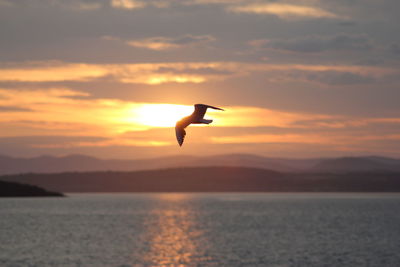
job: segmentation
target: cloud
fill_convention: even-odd
[[[100,1],[96,0],[93,1],[89,0],[71,0],[67,1],[57,0],[50,0],[47,2],[48,5],[52,5],[54,6],[68,9],[78,11],[93,11],[102,8],[104,3]],[[29,4],[35,5],[42,4],[46,4],[46,3],[45,1],[36,1],[38,2],[31,3]]]
[[[0,135],[7,135],[12,133],[16,135],[26,134],[27,132],[39,134],[74,134],[87,135],[98,132],[108,135],[120,131],[124,131],[128,129],[136,129],[129,122],[128,115],[131,107],[130,104],[115,100],[99,99],[100,100],[79,99],[72,97],[86,95],[86,93],[59,88],[44,90],[6,90],[0,89],[0,106],[17,106],[22,108],[32,110],[29,112],[18,112],[10,113],[0,118],[0,123],[4,126]],[[113,128],[107,128],[112,124]]]
[[[146,4],[143,2],[132,0],[111,0],[110,3],[113,8],[122,9],[126,9],[130,10],[135,9],[139,9],[145,7]]]
[[[56,136],[52,135],[38,135],[34,136],[24,135],[19,136],[12,136],[0,137],[0,144],[4,145],[5,144],[15,144],[33,146],[38,146],[36,147],[43,146],[60,143],[71,142],[95,142],[106,141],[107,138],[96,136],[66,136],[60,135]]]
[[[0,122],[4,127],[0,135],[6,135],[12,131],[16,133],[23,128],[26,129],[20,133],[26,134],[28,128],[38,134],[45,134],[50,132],[61,134],[72,133],[83,135],[91,135],[101,132],[105,136],[114,136],[129,131],[142,131],[146,129],[164,127],[173,127],[179,119],[192,112],[193,106],[176,105],[157,103],[141,103],[111,99],[76,98],[76,96],[87,96],[87,93],[60,88],[54,88],[45,90],[27,90],[18,89],[8,90],[0,89],[0,107],[5,107],[6,111],[16,110],[25,112],[8,112],[8,115],[0,118]],[[230,112],[215,112],[211,110],[206,114],[215,120],[215,127],[259,127],[263,126],[288,127],[299,121],[330,119],[332,118],[326,115],[278,111],[274,110],[252,107],[229,106],[225,108]]]
[[[193,106],[159,103],[145,103],[103,98],[78,98],[88,94],[64,88],[55,88],[47,90],[13,89],[0,89],[0,105],[8,115],[0,117],[2,128],[0,139],[4,141],[11,136],[16,140],[25,136],[49,136],[49,138],[28,138],[29,142],[17,145],[28,147],[37,151],[88,151],[94,149],[133,147],[170,147],[176,145],[173,128],[177,120],[193,111]],[[188,129],[190,143],[187,148],[193,151],[193,146],[200,145],[205,148],[213,145],[280,144],[327,146],[334,150],[356,145],[360,147],[367,142],[372,143],[381,140],[399,140],[398,130],[400,125],[400,117],[369,118],[297,112],[292,112],[248,106],[224,106],[225,112],[209,110],[205,116],[214,120],[212,127],[203,126],[197,127],[193,126]],[[218,147],[217,151],[230,151],[223,147]],[[5,146],[10,146],[10,140]]]
[[[196,36],[188,34],[189,35],[187,35],[174,39],[173,42],[179,45],[184,45],[201,43],[215,41],[215,38],[209,35],[204,35]]]
[[[253,4],[245,4],[233,6],[228,7],[227,10],[236,13],[262,14],[268,14],[277,16],[282,19],[291,20],[305,19],[326,18],[339,18],[339,16],[335,14],[317,7],[291,4],[283,3],[257,3]]]
[[[161,67],[156,71],[159,73],[165,73],[186,74],[190,74],[211,75],[233,75],[234,73],[233,71],[220,69],[218,68],[208,67],[192,68],[178,69],[171,67]]]
[[[29,82],[46,82],[69,81],[78,81],[85,82],[97,79],[112,79],[124,83],[131,83],[148,84],[153,85],[173,82],[178,83],[201,83],[210,80],[223,78],[231,73],[229,64],[215,63],[159,63],[137,64],[82,64],[55,62],[43,62],[39,63],[28,63],[19,65],[8,65],[4,68],[0,68],[0,81]]]
[[[324,118],[329,117],[324,115],[314,114],[299,113],[285,112],[274,110],[260,108],[250,107],[226,107],[230,112],[216,112],[211,114],[216,121],[220,121],[220,125],[226,127],[232,126],[251,127],[271,126],[280,127],[287,127],[299,120],[308,120],[320,118]]]
[[[348,72],[328,71],[321,71],[323,72],[318,72],[310,73],[306,74],[306,79],[310,81],[314,81],[326,84],[333,85],[346,85],[361,84],[365,84],[374,83],[375,81],[374,77],[370,76],[362,75],[357,74]]]
[[[13,5],[14,4],[10,1],[6,0],[0,0],[0,6],[7,7],[12,7]]]
[[[133,41],[127,41],[127,44],[133,47],[140,48],[144,48],[146,49],[159,51],[164,50],[179,48],[179,45],[172,43],[169,38],[161,37],[155,37],[151,38]]]
[[[33,110],[30,109],[17,106],[0,106],[0,113],[9,112],[28,112]]]
[[[385,60],[381,58],[364,58],[355,62],[354,64],[359,65],[375,66],[379,65],[383,65],[385,62]]]
[[[400,141],[400,135],[396,134],[382,135],[373,135],[355,136],[351,134],[341,133],[343,134],[332,134],[328,133],[324,134],[303,133],[301,134],[265,134],[251,135],[233,136],[211,137],[212,142],[218,144],[261,144],[265,143],[276,144],[295,144],[326,145],[330,146],[332,150],[343,150],[344,147],[351,147],[350,151],[356,151],[360,149],[360,147],[364,146],[364,150],[368,151],[374,144],[370,142],[390,140],[395,141]]]
[[[72,10],[80,11],[84,11],[97,10],[103,6],[103,2],[96,0],[70,0],[66,1],[60,0],[40,0],[18,1],[0,0],[0,7],[31,7],[59,7]]]
[[[98,9],[102,7],[102,5],[101,3],[93,2],[79,2],[74,6],[73,7],[83,11],[88,10],[94,10]]]
[[[187,0],[185,4],[190,5],[200,5],[217,4],[234,4],[246,2],[243,0],[189,0],[188,2]]]
[[[62,84],[66,82],[80,82],[87,83],[97,81],[117,82],[127,84],[159,85],[169,83],[186,83],[197,84],[216,81],[222,81],[240,77],[264,74],[270,82],[297,81],[319,82],[330,85],[353,84],[361,84],[396,76],[400,71],[396,68],[390,68],[378,66],[332,65],[271,64],[267,63],[261,63],[255,64],[243,62],[216,62],[200,63],[196,62],[154,63],[124,64],[83,64],[56,62],[26,62],[22,63],[11,63],[0,65],[0,82],[17,84],[22,83],[55,83]]]
[[[235,135],[241,124],[240,136],[252,135],[253,128],[269,127],[268,130],[257,132],[258,140],[271,140],[272,126],[288,139],[295,140],[299,132],[325,129],[327,133],[367,127],[357,135],[367,135],[391,128],[392,133],[400,132],[396,122],[374,123],[370,120],[354,119],[349,115],[395,116],[399,113],[398,66],[399,43],[396,33],[399,18],[396,14],[395,1],[305,0],[149,0],[122,1],[101,0],[1,0],[2,36],[0,72],[0,114],[1,135],[105,135],[107,140],[69,140],[66,145],[77,147],[104,147],[154,142],[174,142],[174,131],[159,132],[150,138],[145,130],[157,127],[133,119],[139,105],[154,101],[158,110],[161,103],[191,103],[195,101],[227,106],[227,113],[209,113],[209,118],[215,119],[215,124],[200,131],[200,127],[191,127],[188,146],[200,140],[209,145],[211,135],[208,131],[221,131],[220,137]],[[118,135],[127,131],[142,131],[144,136],[135,135],[128,141]],[[256,50],[245,45],[248,40],[258,40],[252,43]],[[239,150],[264,152],[254,143],[255,150]],[[344,118],[325,114],[348,114]],[[222,145],[215,145],[213,151],[218,152]],[[98,39],[107,34],[110,41]],[[132,48],[126,42],[135,42]],[[224,151],[234,147],[229,145]]]
[[[54,0],[49,2],[51,3],[49,4],[56,6],[69,9],[71,10],[82,11],[93,11],[99,9],[103,6],[103,3],[98,1],[73,0],[67,1],[58,0]]]
[[[113,8],[124,9],[130,10],[131,9],[140,9],[146,7],[153,7],[162,9],[164,8],[168,8],[173,4],[182,4],[181,0],[176,1],[172,0],[147,0],[143,1],[133,0],[110,0],[110,3]]]
[[[365,35],[357,35],[340,34],[332,36],[309,36],[295,39],[283,40],[276,39],[274,40],[269,40],[265,39],[259,40],[255,40],[249,43],[254,47],[259,48],[269,48],[278,50],[282,51],[286,51],[300,53],[316,53],[320,52],[337,50],[360,51],[364,51],[372,49],[373,47],[371,40]]]
[[[392,75],[387,75],[370,72],[359,70],[341,70],[329,69],[325,70],[301,69],[294,69],[296,68],[279,71],[271,71],[269,74],[268,81],[272,83],[295,82],[307,82],[316,83],[324,85],[335,86],[347,86],[365,84],[372,84],[383,80],[387,80]]]
[[[0,69],[0,80],[13,81],[18,81],[37,82],[46,81],[50,82],[55,81],[66,81],[70,80],[79,81],[86,81],[95,78],[104,76],[107,74],[107,70],[100,66],[85,64],[73,64],[57,62],[40,62],[42,63],[22,64],[26,66],[10,66],[10,68],[4,68]]]
[[[159,37],[154,37],[145,39],[137,40],[132,40],[125,42],[129,45],[133,47],[159,51],[163,50],[167,50],[180,48],[194,45],[198,45],[207,43],[215,40],[215,38],[209,35],[196,36],[190,35],[186,35],[177,38]]]
[[[71,148],[78,147],[76,148],[93,147],[111,147],[115,146],[132,147],[150,147],[169,146],[175,144],[170,141],[154,140],[139,140],[125,139],[120,138],[116,139],[112,139],[96,141],[78,141],[62,142],[42,144],[31,144],[31,147],[38,148],[48,148],[52,149],[59,148]]]
[[[315,134],[281,134],[277,135],[265,134],[259,135],[253,135],[233,136],[215,137],[211,137],[212,142],[220,144],[225,144],[246,143],[291,143],[314,144],[332,144],[332,140],[328,137]]]
[[[389,50],[392,54],[396,55],[400,55],[400,45],[396,43],[394,43],[389,46]]]

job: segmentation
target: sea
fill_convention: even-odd
[[[64,198],[0,198],[0,267],[25,266],[222,266],[319,266],[357,266],[400,267],[400,194],[337,193],[162,193],[97,194],[69,194]]]

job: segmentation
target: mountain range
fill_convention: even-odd
[[[52,191],[69,192],[400,192],[400,173],[392,172],[324,173],[285,173],[257,168],[235,167],[187,167],[185,168],[177,168],[128,172],[112,172],[108,171],[94,172],[74,172],[39,174],[30,174],[8,175],[0,177],[2,180],[30,184],[42,187]]]
[[[60,157],[48,156],[44,156],[29,158],[18,158],[6,156],[0,156],[0,175],[30,173],[50,173],[73,172],[110,171],[128,171],[151,170],[182,167],[204,167],[215,166],[238,167],[258,168],[271,170],[281,172],[311,172],[336,173],[377,171],[400,172],[400,159],[375,156],[327,158],[293,159],[264,157],[250,154],[228,154],[226,155],[220,155],[203,157],[199,156],[172,156],[159,158],[147,159],[120,160],[116,159],[103,159],[82,155],[71,155]]]

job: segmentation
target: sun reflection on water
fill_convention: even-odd
[[[184,194],[161,194],[158,199],[160,201],[157,206],[152,212],[147,225],[150,236],[150,247],[148,252],[145,256],[145,261],[152,266],[191,266],[201,262],[205,262],[211,260],[204,256],[205,243],[202,240],[202,231],[197,228],[194,215],[194,211],[187,202],[188,196]]]

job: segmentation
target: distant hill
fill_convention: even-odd
[[[15,182],[0,181],[0,197],[59,197],[64,196],[63,194],[55,192],[48,191],[44,189],[37,186],[28,185]]]
[[[385,171],[389,171],[400,172],[400,160],[388,158],[372,156],[370,157],[347,157],[331,159],[322,160],[317,163],[312,169],[313,171],[328,172],[337,172],[341,173],[346,172],[358,172]]]
[[[236,167],[192,167],[130,172],[96,172],[76,173],[72,172],[55,174],[28,174],[1,176],[1,180],[15,181],[43,186],[52,190],[67,192],[400,192],[400,173],[386,172],[336,173],[284,173],[263,169]]]
[[[226,155],[208,156],[204,157],[194,156],[173,156],[149,159],[126,160],[110,159],[107,160],[83,155],[72,155],[61,157],[45,156],[30,158],[16,158],[5,156],[0,156],[0,175],[26,173],[49,173],[72,172],[107,171],[127,171],[150,170],[181,167],[195,167],[218,166],[260,168],[272,170],[280,172],[347,172],[370,171],[400,171],[400,160],[382,157],[373,156],[369,157],[354,157],[323,159],[296,159],[274,158],[265,157],[247,154],[228,154]]]

